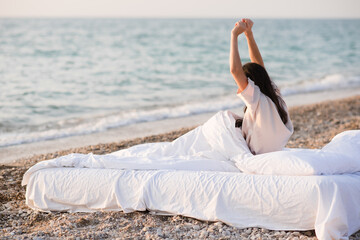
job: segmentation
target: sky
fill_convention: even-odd
[[[118,17],[125,18],[132,17],[155,18],[239,18],[245,17],[250,18],[360,18],[360,0],[0,0],[0,17],[108,17]]]

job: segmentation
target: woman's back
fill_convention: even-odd
[[[243,120],[241,130],[242,128],[242,133],[251,151],[255,154],[260,154],[274,151],[278,151],[285,147],[286,144],[293,132],[293,125],[288,114],[286,124],[283,123],[276,106],[272,100],[260,91],[259,87],[250,79],[248,79],[248,85],[243,91],[237,94],[244,102],[247,108]],[[283,108],[287,112],[286,104]]]

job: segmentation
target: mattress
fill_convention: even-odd
[[[42,211],[54,211],[85,212],[102,210],[131,212],[148,210],[159,213],[177,214],[209,221],[221,221],[240,228],[253,227],[261,227],[276,230],[304,230],[315,229],[318,239],[346,239],[360,228],[360,130],[346,131],[337,135],[323,149],[288,149],[264,154],[254,155],[250,152],[239,128],[235,128],[236,115],[229,111],[221,111],[200,126],[171,142],[141,144],[106,155],[82,154],[71,154],[54,159],[40,162],[29,168],[23,177],[22,185],[27,185],[26,202],[29,207]]]
[[[347,174],[324,176],[279,176],[261,175],[227,172],[204,171],[160,170],[130,170],[62,167],[64,168],[44,168],[33,173],[28,179],[26,194],[26,203],[30,208],[41,211],[89,212],[102,210],[109,211],[122,211],[127,212],[148,210],[163,214],[176,214],[209,221],[221,221],[227,224],[241,228],[252,227],[260,227],[275,230],[304,230],[315,229],[317,237],[321,239],[345,239],[360,228],[360,174]]]

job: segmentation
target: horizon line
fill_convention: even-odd
[[[87,16],[0,16],[0,19],[57,19],[239,19],[242,17],[238,17],[210,16],[203,16],[199,17],[193,16],[92,16]],[[333,19],[346,20],[351,20],[360,19],[360,16],[356,17],[285,17],[287,16],[281,17],[277,17],[265,16],[261,17],[250,17],[253,19],[295,19],[304,20],[308,19],[319,20],[329,20]]]

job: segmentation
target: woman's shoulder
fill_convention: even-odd
[[[246,88],[242,91],[238,93],[237,94],[238,97],[242,99],[245,104],[248,108],[253,109],[257,106],[260,99],[261,93],[261,92],[258,86],[256,86],[254,82],[249,78],[248,79],[248,84]]]

